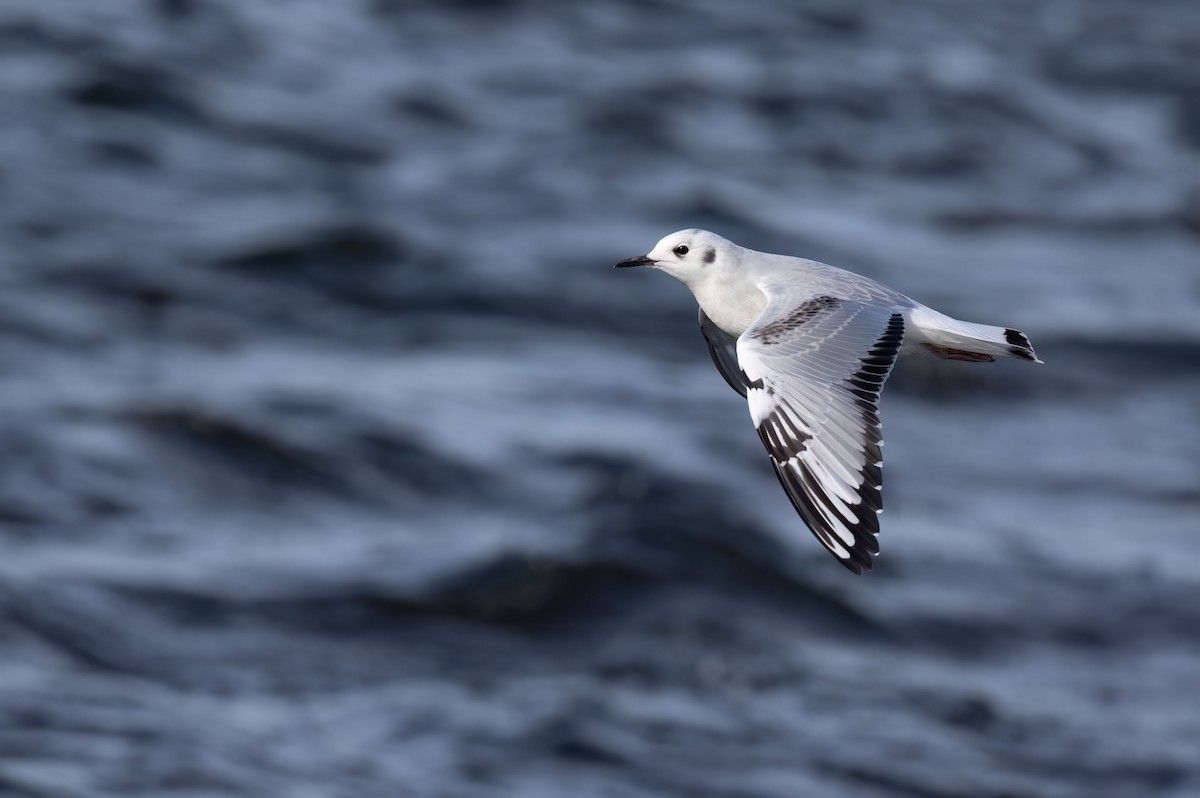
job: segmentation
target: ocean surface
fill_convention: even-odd
[[[686,2],[117,0],[6,0],[0,17],[0,796],[695,798],[881,797],[1186,798],[1200,792],[1200,9],[1193,0]],[[815,542],[780,491],[743,405],[711,366],[687,290],[660,273],[610,268],[676,228],[707,227],[748,247],[822,259],[869,275],[949,314],[1027,331],[1045,365],[902,360],[883,396],[886,504],[875,572],[855,578]]]

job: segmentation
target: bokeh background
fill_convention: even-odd
[[[0,16],[0,796],[523,796],[591,798],[865,796],[1197,796],[1200,785],[1200,9],[1193,0],[615,2],[328,0],[6,0]],[[711,368],[687,290],[661,274],[611,270],[669,231],[705,226],[749,247],[816,257],[866,273],[954,316],[1025,329],[1047,365],[902,360],[884,396],[887,510],[875,574],[855,579],[811,538],[779,489],[741,401]]]

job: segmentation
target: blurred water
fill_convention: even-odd
[[[1193,2],[752,3],[306,2],[10,0],[0,17],[0,563],[0,795],[1181,796],[1200,794],[1200,545],[1200,72],[1194,67],[1200,16]],[[884,397],[888,507],[875,574],[855,580],[813,541],[776,485],[741,402],[710,367],[686,290],[658,274],[612,272],[610,264],[682,226],[706,226],[747,246],[820,258],[869,274],[952,315],[1026,329],[1047,366],[902,361]]]

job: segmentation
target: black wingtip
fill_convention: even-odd
[[[872,570],[873,557],[879,553],[878,532],[878,515],[872,510],[865,510],[869,515],[860,517],[859,524],[847,525],[855,543],[848,546],[838,538],[836,532],[828,527],[815,504],[821,496],[819,492],[811,493],[802,485],[803,476],[796,474],[786,465],[772,459],[773,469],[786,495],[813,535],[845,568],[858,575]],[[849,557],[840,557],[829,541],[836,541],[836,546],[848,551]],[[807,469],[801,466],[806,474]]]

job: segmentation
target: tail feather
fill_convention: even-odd
[[[1021,331],[1011,328],[1005,328],[1004,332],[1006,341],[1010,346],[1010,352],[1012,356],[1038,363],[1043,363],[1037,357],[1027,336]]]
[[[912,321],[926,350],[946,359],[974,361],[991,361],[995,356],[1016,358],[1038,363],[1043,363],[1037,356],[1027,336],[1022,332],[1015,329],[961,321],[922,307],[921,312],[914,312]]]

